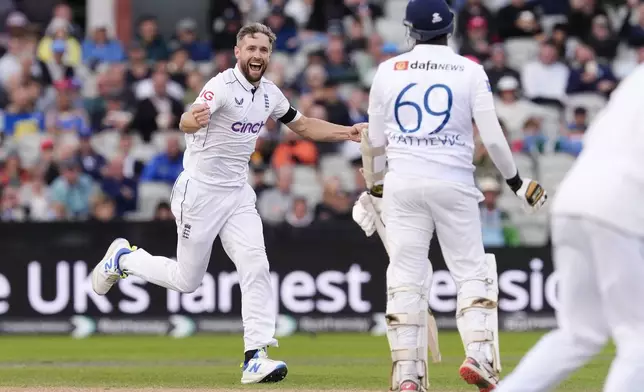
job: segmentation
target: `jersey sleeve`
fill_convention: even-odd
[[[370,89],[368,111],[368,133],[370,146],[375,149],[386,147],[386,133],[385,135],[387,108],[383,86],[383,68],[379,67],[376,72]],[[373,156],[373,167],[372,169],[374,173],[384,172],[386,165],[386,155]],[[384,182],[381,180],[377,180],[374,185],[380,185]]]
[[[495,108],[492,90],[487,75],[482,67],[477,66],[474,76],[472,98],[472,114],[480,133],[481,139],[487,150],[491,159],[506,180],[512,178],[518,174],[515,162],[511,150],[498,120]]]
[[[302,116],[290,103],[279,88],[275,87],[273,90],[278,102],[271,114],[271,118],[276,121],[280,121],[281,123],[286,124],[296,121]]]
[[[473,90],[471,94],[472,101],[471,102],[472,112],[479,111],[495,110],[494,98],[490,82],[486,73],[482,66],[477,66],[474,73],[473,84]]]
[[[195,100],[193,104],[207,104],[209,107],[211,115],[226,105],[228,93],[227,86],[223,78],[222,73],[210,79],[202,89],[198,96]]]

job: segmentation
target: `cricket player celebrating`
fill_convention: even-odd
[[[499,351],[497,310],[498,286],[495,257],[484,253],[478,204],[483,198],[474,181],[473,151],[474,147],[472,118],[476,121],[483,141],[492,159],[512,190],[530,211],[540,208],[546,201],[546,193],[536,181],[520,177],[497,118],[488,78],[481,66],[453,52],[446,43],[453,30],[454,17],[444,0],[412,0],[407,5],[405,22],[416,45],[411,51],[388,60],[380,64],[371,87],[369,107],[369,126],[362,136],[363,171],[369,191],[361,195],[353,210],[353,218],[369,236],[374,233],[381,211],[386,234],[383,239],[390,258],[387,274],[387,334],[393,361],[390,387],[392,391],[426,391],[429,385],[427,363],[428,292],[432,278],[432,268],[428,258],[430,240],[435,229],[448,267],[457,286],[457,326],[464,345],[466,357],[459,374],[467,383],[475,385],[482,391],[493,390],[498,381],[501,368]],[[366,200],[374,208],[370,210],[362,203]]]
[[[559,188],[552,204],[552,234],[554,265],[559,279],[559,305],[557,312],[558,328],[544,336],[509,376],[500,383],[497,391],[510,392],[526,392],[549,391],[601,351],[611,336],[617,348],[617,354],[603,388],[605,392],[638,392],[644,390],[644,305],[644,210],[641,205],[644,189],[644,116],[641,111],[644,98],[644,65],[639,65],[619,86],[612,94],[609,103],[597,117],[586,133],[583,150]]]
[[[269,63],[272,47],[276,37],[269,27],[256,23],[245,26],[239,31],[234,51],[237,61],[235,68],[224,71],[207,82],[190,110],[182,115],[179,128],[186,134],[187,149],[183,161],[184,170],[175,183],[171,197],[172,212],[176,219],[178,237],[177,261],[164,257],[152,255],[142,249],[134,249],[126,239],[116,239],[109,248],[103,260],[99,262],[92,275],[93,290],[104,296],[121,277],[134,275],[166,288],[185,293],[194,292],[200,285],[208,265],[214,240],[219,235],[224,249],[237,268],[242,298],[242,317],[244,329],[245,358],[241,380],[243,384],[280,381],[287,375],[287,368],[285,362],[272,360],[267,357],[267,346],[278,346],[275,338],[276,310],[263,235],[262,223],[255,206],[256,196],[247,179],[249,160],[259,134],[269,116],[284,123],[293,131],[304,137],[320,141],[360,140],[361,131],[367,124],[346,127],[303,116],[293,108],[277,86],[263,77]]]

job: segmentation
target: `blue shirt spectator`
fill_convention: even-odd
[[[45,129],[45,115],[41,112],[27,112],[17,113],[5,112],[2,117],[2,129],[6,136],[13,136],[20,137],[26,134],[39,133],[43,132]]]
[[[117,216],[122,217],[125,212],[135,211],[137,207],[137,182],[123,176],[123,162],[119,159],[114,159],[109,164],[106,171],[105,176],[101,182],[101,190],[115,202]]]
[[[617,81],[610,67],[599,63],[595,59],[595,54],[592,48],[584,44],[579,44],[575,51],[575,59],[579,65],[571,67],[567,86],[566,90],[567,94],[588,93],[608,94],[615,88]]]
[[[169,44],[170,50],[175,51],[181,48],[187,51],[191,60],[197,62],[206,62],[211,60],[212,56],[212,51],[208,42],[198,41],[196,32],[197,24],[192,18],[187,18],[180,21],[177,25],[177,38]]]
[[[172,186],[183,169],[183,153],[181,152],[178,140],[173,137],[169,137],[167,144],[167,148],[166,152],[159,154],[148,162],[144,168],[140,178],[141,181],[152,182],[164,182]]]
[[[54,204],[54,208],[59,218],[76,219],[86,219],[90,213],[90,203],[95,190],[94,184],[90,176],[81,172],[77,161],[73,159],[69,159],[61,162],[61,175],[51,184],[51,199]]]
[[[117,40],[109,39],[107,35],[107,31],[105,27],[99,27],[94,30],[92,38],[86,38],[82,44],[82,53],[83,63],[93,68],[100,63],[116,63],[125,60],[125,53],[122,44]]]
[[[80,140],[78,151],[76,154],[76,159],[83,171],[85,173],[91,176],[94,180],[99,181],[102,177],[102,171],[106,163],[106,161],[104,157],[96,152],[92,147],[90,143],[91,132],[88,130],[79,132]]]
[[[277,38],[274,44],[274,51],[279,52],[283,52],[291,54],[295,53],[299,48],[298,34],[297,25],[294,19],[284,14],[284,9],[280,6],[273,6],[270,13],[265,22],[272,30],[276,35]]]

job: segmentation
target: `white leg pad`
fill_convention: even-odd
[[[388,302],[386,318],[387,326],[387,335],[391,351],[392,362],[392,369],[390,391],[399,391],[400,383],[411,376],[419,381],[421,386],[425,390],[429,389],[428,372],[428,332],[427,328],[429,315],[428,310],[427,289],[423,287],[405,286],[404,287],[390,288],[388,292]],[[410,298],[420,297],[420,301],[409,301]],[[407,308],[407,312],[397,312],[403,308]]]
[[[472,350],[481,352],[497,374],[501,372],[498,331],[498,278],[495,255],[486,254],[486,260],[488,271],[485,280],[470,280],[462,283],[457,295],[457,311],[456,316],[457,324],[463,343],[466,352]]]

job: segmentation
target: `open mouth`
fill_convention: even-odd
[[[261,71],[262,67],[262,63],[258,62],[252,62],[248,64],[251,71],[253,71],[257,72]]]

